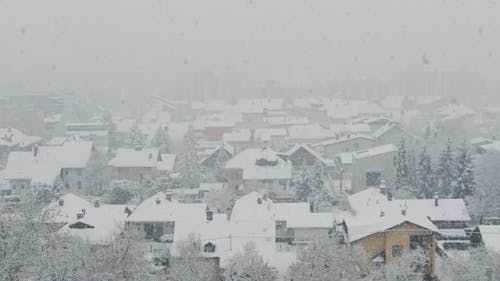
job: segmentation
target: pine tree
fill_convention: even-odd
[[[179,164],[181,179],[183,186],[189,188],[197,188],[201,182],[202,174],[196,149],[196,142],[194,138],[194,131],[190,128],[184,137],[184,146],[183,151],[180,157],[180,162]]]
[[[424,147],[419,155],[416,168],[416,193],[417,197],[422,199],[425,198],[432,198],[435,191],[435,183],[434,174],[432,166],[432,160],[431,156],[427,152],[426,147]]]
[[[395,183],[396,185],[396,189],[401,189],[410,187],[410,157],[406,147],[404,139],[402,139],[398,150],[397,154],[394,159],[394,165],[396,168],[396,179]]]
[[[308,170],[302,164],[298,178],[296,179],[292,182],[292,186],[294,194],[295,199],[299,201],[307,201],[310,196],[311,196],[312,192],[311,187],[309,182],[310,180],[310,175]]]
[[[136,123],[131,129],[128,141],[128,145],[132,147],[141,147],[145,146],[146,142],[145,136],[142,133]]]
[[[164,128],[160,127],[159,127],[155,133],[154,137],[151,141],[151,145],[158,148],[161,154],[162,153],[169,153],[171,149],[171,141],[168,133]]]
[[[472,159],[469,151],[465,143],[458,149],[456,160],[456,182],[453,193],[454,198],[464,198],[467,196],[473,195],[475,188],[475,180],[474,176]]]
[[[447,145],[440,155],[439,158],[438,168],[436,172],[436,176],[438,185],[438,191],[442,197],[448,197],[452,195],[453,190],[455,190],[456,181],[457,167],[455,159],[452,145],[451,140],[448,139]]]

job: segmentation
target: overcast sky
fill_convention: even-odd
[[[436,70],[471,69],[493,80],[500,74],[500,3],[496,1],[468,0],[344,0],[175,0],[0,0],[0,89],[3,93],[28,92],[58,92],[136,94],[181,92],[207,86],[204,81],[221,84],[266,85],[271,81],[288,84],[303,84],[366,75],[370,76],[391,77],[409,69]]]

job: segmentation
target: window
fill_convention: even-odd
[[[372,171],[370,172],[366,172],[366,186],[369,187],[376,187],[380,186],[382,178],[382,173],[379,171]]]
[[[77,183],[77,188],[80,189],[82,188],[82,183],[83,182],[79,181]]]
[[[403,255],[403,247],[400,245],[394,245],[392,248],[392,256],[395,257],[399,257]]]
[[[216,248],[215,244],[211,243],[213,242],[209,242],[204,245],[204,252],[209,253],[214,253]]]
[[[145,224],[144,227],[144,229],[146,233],[146,239],[153,239],[157,242],[164,233],[163,230],[163,224]]]
[[[429,245],[428,244],[426,240],[426,237],[421,235],[413,235],[411,236],[410,237],[410,249],[413,250],[420,248],[425,248]]]

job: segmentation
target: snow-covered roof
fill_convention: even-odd
[[[326,146],[334,144],[339,143],[356,140],[359,139],[363,139],[375,142],[375,138],[369,135],[363,134],[349,134],[341,136],[325,140],[321,142],[314,144],[313,147],[324,146]]]
[[[231,216],[231,220],[235,222],[248,221],[274,220],[274,216],[273,203],[271,199],[265,198],[260,194],[256,192],[252,192],[240,198],[236,201],[232,210]]]
[[[387,196],[382,194],[379,188],[371,187],[366,189],[348,196],[348,200],[351,208],[356,212],[361,212],[368,209],[379,206],[387,202]]]
[[[360,159],[379,155],[387,153],[396,152],[398,149],[395,145],[391,144],[387,144],[389,145],[384,145],[371,148],[354,152],[353,153],[353,158],[358,159]]]
[[[287,222],[287,227],[290,228],[333,228],[334,224],[334,215],[331,213],[307,213],[303,215],[291,217]]]
[[[251,131],[248,129],[241,129],[241,130],[229,132],[223,134],[222,139],[225,142],[249,142],[251,137]]]
[[[246,180],[249,179],[290,179],[292,167],[291,163],[282,159],[277,153],[268,148],[253,148],[251,149],[247,149],[242,151],[227,162],[225,166],[226,169],[242,169],[243,171],[242,177]],[[256,162],[263,160],[271,164],[260,165]]]
[[[495,252],[499,254],[500,254],[500,225],[481,225],[478,227],[482,238],[483,243],[487,250]]]
[[[284,126],[301,125],[305,125],[309,124],[309,121],[307,117],[303,117],[283,116],[275,116],[271,117],[267,117],[263,119],[271,126]]]
[[[306,214],[310,213],[310,204],[305,202],[301,202],[297,203],[273,203],[274,210],[275,214],[275,219],[278,221],[287,221],[295,217],[303,217],[305,213]]]
[[[161,161],[159,161],[157,165],[157,169],[163,171],[173,171],[174,166],[176,158],[176,155],[174,154],[161,154],[160,157],[161,157]]]
[[[471,139],[470,143],[473,145],[482,144],[480,145],[488,144],[493,142],[495,141],[484,137],[476,137],[472,139]]]
[[[207,204],[188,204],[180,203],[173,199],[169,201],[165,193],[160,192],[142,202],[135,210],[130,217],[126,218],[128,222],[172,222],[185,221],[185,220],[190,221],[202,222],[206,220],[206,213]]]
[[[333,165],[334,161],[333,160],[324,158],[323,156],[305,144],[295,144],[287,153],[286,151],[286,155],[290,156],[294,154],[301,149],[303,149],[305,150],[312,155],[321,162],[326,165]]]
[[[403,96],[385,96],[380,102],[382,106],[383,107],[387,109],[402,109],[403,107],[403,103],[405,99],[405,97]]]
[[[400,128],[398,124],[396,123],[390,122],[381,127],[373,133],[373,135],[375,138],[379,138],[391,130],[391,129],[396,128]]]
[[[290,140],[296,140],[296,139],[300,140],[304,139],[309,140],[322,140],[335,137],[336,132],[330,129],[325,127],[318,123],[312,123],[314,124],[300,125],[295,125],[288,128],[288,135]]]
[[[52,184],[62,168],[86,168],[93,148],[92,142],[67,142],[60,146],[41,146],[33,149],[33,151],[15,151],[10,153],[8,159],[4,175],[6,179],[31,179],[32,184],[38,183],[45,184]],[[36,149],[38,151],[35,156]]]
[[[158,163],[158,158],[159,150],[156,148],[144,148],[121,148],[117,149],[115,157],[109,161],[109,165],[113,167],[157,167]]]
[[[438,113],[441,115],[443,120],[448,120],[455,119],[463,117],[470,115],[477,115],[476,111],[462,104],[449,104],[444,106],[443,106],[438,109]]]
[[[86,209],[82,218],[78,219],[76,217],[70,221],[58,231],[59,235],[76,237],[91,244],[105,245],[113,242],[123,230],[128,213],[126,212],[126,208],[133,212],[134,206],[124,205],[118,205],[100,204],[99,207],[93,206]],[[89,226],[89,228],[79,228],[75,227],[75,224],[83,224]]]
[[[491,151],[500,152],[500,142],[498,141],[494,141],[494,142],[483,145],[481,145],[481,149],[485,150],[486,151]]]
[[[64,143],[74,141],[82,141],[84,140],[79,137],[75,136],[66,136],[62,137],[55,137],[46,142],[45,145],[50,146],[62,146]]]
[[[84,199],[71,193],[67,193],[56,201],[51,203],[47,206],[41,211],[41,219],[46,222],[51,223],[67,223],[73,221],[77,219],[77,214],[81,214],[83,209],[88,210],[95,207],[91,203]]]
[[[255,130],[255,132],[254,136],[256,140],[266,141],[270,141],[272,137],[279,136],[286,136],[287,134],[287,130],[285,129],[271,128],[260,128]]]
[[[22,147],[27,147],[35,144],[41,141],[43,139],[40,137],[27,135],[16,129],[12,128],[0,128],[0,146],[15,147],[15,146]]]
[[[327,110],[327,114],[330,118],[337,119],[351,119],[359,116],[365,114],[374,114],[376,115],[386,113],[378,104],[368,100],[353,100],[331,99],[324,99],[323,102],[324,105]]]

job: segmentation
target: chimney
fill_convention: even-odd
[[[439,195],[436,191],[434,194],[434,206],[437,206],[435,207],[439,206]]]
[[[165,199],[169,202],[172,202],[172,194],[170,193],[166,193],[165,195]]]
[[[82,219],[84,216],[85,215],[80,213],[78,214],[77,215],[77,220]]]
[[[33,149],[33,153],[34,157],[37,157],[39,151],[39,147],[38,146],[34,146]]]
[[[94,204],[95,209],[96,208],[99,208],[100,207],[100,203],[99,200],[96,200]]]
[[[207,221],[213,221],[213,211],[209,210],[207,210],[206,213],[206,217]]]
[[[58,202],[59,206],[64,206],[64,199],[59,199]]]
[[[156,200],[156,204],[159,205],[160,205],[161,201],[160,198],[157,198]]]
[[[127,217],[131,215],[132,213],[132,211],[127,207],[126,206],[124,211],[127,215]]]
[[[86,209],[82,209],[82,214],[85,215],[86,213]]]

